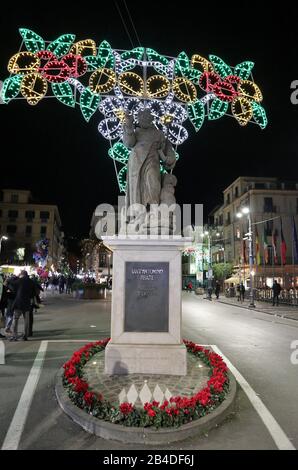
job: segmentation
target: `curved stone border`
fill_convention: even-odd
[[[55,391],[58,402],[63,411],[69,416],[86,431],[99,437],[106,439],[119,441],[125,443],[159,445],[183,440],[189,437],[207,432],[225,419],[233,411],[237,390],[237,384],[233,375],[229,371],[229,391],[225,399],[215,410],[203,417],[178,427],[153,429],[151,428],[130,427],[111,423],[97,418],[87,413],[72,403],[62,382],[64,371],[62,367],[56,376]]]

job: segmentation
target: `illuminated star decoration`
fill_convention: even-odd
[[[21,28],[22,43],[19,52],[13,55],[8,63],[9,77],[4,81],[1,91],[2,101],[6,104],[15,99],[26,99],[30,105],[35,105],[43,98],[55,97],[63,104],[72,107],[79,106],[84,119],[88,122],[97,110],[104,116],[98,126],[98,130],[110,143],[109,156],[113,159],[120,191],[125,193],[127,161],[131,152],[122,144],[124,116],[127,111],[133,116],[134,124],[138,124],[138,110],[149,108],[154,118],[154,125],[163,132],[175,149],[188,138],[188,131],[185,126],[189,121],[198,132],[205,120],[216,120],[226,115],[234,117],[242,127],[252,122],[264,129],[268,123],[265,111],[261,104],[262,94],[252,77],[253,62],[244,61],[232,68],[219,57],[212,55],[207,59],[195,53],[190,57],[183,51],[175,58],[162,55],[150,48],[139,47],[126,51],[114,50],[107,41],[102,41],[98,47],[93,39],[86,39],[77,42],[74,34],[63,34],[53,41],[45,41],[37,34],[29,29]],[[161,164],[161,172],[166,171]]]

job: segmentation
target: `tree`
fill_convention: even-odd
[[[228,277],[230,277],[233,271],[233,264],[231,263],[217,263],[212,265],[214,277],[217,281],[218,280],[222,281]]]

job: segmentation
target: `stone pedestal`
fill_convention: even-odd
[[[135,373],[186,375],[186,349],[181,338],[181,292],[182,288],[181,273],[181,251],[190,240],[180,237],[150,238],[141,236],[133,238],[132,237],[103,237],[103,241],[113,252],[113,284],[112,299],[111,340],[106,347],[105,356],[105,373],[109,375]]]

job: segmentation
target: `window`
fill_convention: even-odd
[[[228,194],[226,199],[226,203],[227,205],[230,204],[230,194]]]
[[[32,221],[34,219],[35,215],[35,211],[29,210],[25,212],[25,216],[28,221]]]
[[[265,197],[264,200],[264,212],[274,212],[273,209],[273,198],[271,197]]]
[[[284,183],[284,189],[289,190],[296,190],[296,182],[288,182],[290,181]]]
[[[104,267],[107,265],[107,259],[106,254],[100,254],[99,259],[99,266]]]
[[[238,185],[236,188],[235,186],[235,198],[238,198],[239,194],[237,193],[239,193],[238,189]]]
[[[31,226],[26,226],[26,231],[25,229],[26,236],[30,236],[32,233],[32,226],[30,225]]]
[[[50,213],[47,211],[41,211],[40,214],[40,219],[41,219],[46,222],[47,222],[50,216]]]
[[[45,236],[47,232],[47,227],[45,226],[41,226],[40,230],[40,234],[41,236]]]
[[[265,183],[255,183],[255,189],[265,189]]]
[[[0,217],[2,217],[2,209],[0,209]]]
[[[11,197],[11,202],[14,203],[18,203],[19,199],[19,196],[16,194],[12,194]]]
[[[273,225],[273,220],[269,221],[267,221],[266,224],[265,229],[265,233],[267,237],[272,235]]]
[[[223,217],[222,213],[219,217],[219,225],[222,226],[223,224]],[[298,198],[297,200],[297,211],[298,209]]]
[[[231,222],[230,212],[228,212],[227,215],[227,224],[230,224]]]
[[[6,230],[8,234],[12,235],[16,233],[17,231],[17,226],[15,225],[7,225],[7,226]]]
[[[16,210],[9,210],[8,213],[8,217],[11,219],[16,219],[18,216],[18,211]]]

